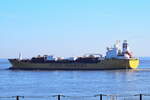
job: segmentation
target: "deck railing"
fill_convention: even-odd
[[[150,100],[150,94],[145,94],[129,95],[112,95],[98,94],[100,95],[86,96],[71,96],[59,95],[43,96],[6,96],[4,97],[0,96],[0,100]]]

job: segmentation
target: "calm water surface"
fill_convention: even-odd
[[[10,63],[6,60],[1,59],[0,62],[0,96],[16,96],[14,95],[34,96],[45,95],[43,96],[59,94],[70,95],[85,95],[106,94],[133,94],[146,93],[150,94],[150,59],[148,58],[141,58],[141,62],[138,70],[118,70],[88,71],[41,71],[37,70],[33,71],[11,70],[6,70],[11,66]]]

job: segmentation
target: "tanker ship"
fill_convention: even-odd
[[[12,65],[13,66],[9,68],[11,69],[15,69],[32,70],[101,70],[120,69],[134,69],[138,67],[139,63],[139,59],[134,57],[133,56],[132,52],[129,49],[129,45],[126,39],[123,43],[122,45],[122,49],[121,49],[119,41],[115,43],[114,47],[108,48],[107,49],[106,55],[104,57],[100,54],[87,54],[83,56],[79,57],[70,57],[66,58],[60,57],[56,57],[52,55],[48,55],[33,57],[30,59],[22,59],[20,55],[18,59],[9,59],[9,60]]]

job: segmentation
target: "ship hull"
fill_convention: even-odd
[[[9,69],[15,69],[32,70],[36,69],[43,70],[102,70],[119,69],[133,69],[137,68],[139,64],[139,60],[137,59],[108,59],[102,60],[96,63],[80,63],[76,62],[70,63],[40,63],[24,62],[13,59],[9,59],[9,60],[12,65],[13,66]]]

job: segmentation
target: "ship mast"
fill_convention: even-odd
[[[22,60],[22,56],[20,52],[19,55],[19,60]]]

